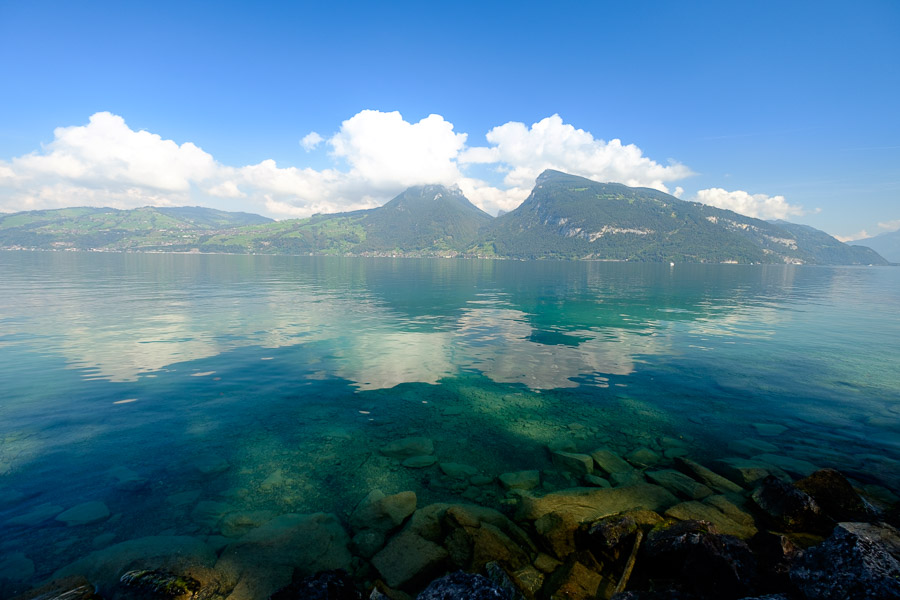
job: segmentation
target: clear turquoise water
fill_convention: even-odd
[[[900,269],[442,260],[0,252],[0,560],[20,552],[34,563],[36,581],[94,548],[150,534],[216,535],[221,532],[195,509],[201,501],[225,502],[235,511],[303,512],[332,511],[344,516],[370,489],[417,491],[420,503],[462,497],[493,505],[504,497],[498,486],[468,487],[448,482],[435,467],[408,470],[377,449],[398,436],[421,435],[433,438],[439,460],[471,464],[489,476],[524,468],[550,469],[545,444],[571,438],[582,451],[605,445],[623,453],[645,446],[662,451],[662,438],[675,438],[699,461],[735,455],[727,443],[746,437],[774,443],[781,455],[843,470],[860,483],[900,490]],[[105,502],[113,517],[91,525],[67,526],[52,517],[61,510],[92,500]],[[785,426],[781,435],[761,438],[753,422]]]

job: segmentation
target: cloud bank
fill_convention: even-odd
[[[697,191],[696,201],[719,208],[733,211],[751,217],[769,220],[781,219],[786,220],[793,216],[800,216],[807,213],[801,206],[789,204],[783,196],[768,196],[764,194],[751,194],[745,191],[727,191],[721,188],[711,188]]]
[[[689,168],[674,161],[659,162],[644,155],[640,147],[613,139],[607,142],[552,115],[532,124],[511,121],[488,130],[484,145],[470,145],[470,138],[442,116],[434,113],[416,122],[408,121],[398,112],[364,110],[341,123],[339,129],[328,137],[312,131],[299,139],[304,152],[325,152],[333,164],[327,169],[280,166],[270,159],[249,165],[224,165],[193,142],[179,143],[149,132],[132,130],[121,116],[102,111],[91,116],[87,124],[56,128],[52,141],[33,153],[0,161],[0,210],[7,212],[73,206],[110,206],[122,209],[148,205],[200,205],[262,213],[279,219],[376,207],[412,185],[434,183],[457,185],[475,203],[490,213],[512,210],[527,197],[537,176],[548,167],[601,181],[610,181],[668,191],[670,185],[694,174]],[[782,196],[753,195],[714,188],[698,192],[699,201],[763,218],[782,218],[803,213],[801,208],[789,205]],[[470,175],[472,171],[494,173],[492,182]],[[684,189],[676,185],[672,193],[680,196]]]

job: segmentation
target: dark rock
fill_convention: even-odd
[[[552,460],[554,465],[560,469],[566,471],[579,475],[593,474],[594,459],[589,455],[558,451],[552,453]]]
[[[770,519],[777,528],[787,531],[822,532],[829,530],[829,520],[823,515],[819,506],[811,496],[789,483],[772,476],[767,476],[752,494],[752,498],[757,505]]]
[[[72,576],[54,580],[42,586],[35,588],[16,596],[11,600],[102,600],[101,596],[95,593],[95,588],[88,580],[80,576]]]
[[[812,497],[826,514],[836,521],[858,521],[867,520],[875,516],[876,511],[861,498],[842,474],[835,469],[822,469],[809,476],[796,482],[795,486]]]
[[[530,563],[530,558],[526,550],[530,547],[520,541],[527,539],[524,533],[500,514],[487,513],[482,509],[462,505],[449,508],[444,518],[447,529],[451,530],[444,543],[455,566],[466,570],[475,571],[481,570],[487,563],[495,561],[511,570],[519,569]]]
[[[637,563],[642,569],[643,576],[651,580],[676,580],[683,591],[693,593],[702,598],[719,599],[739,598],[752,594],[757,571],[756,561],[746,543],[733,536],[717,534],[712,524],[702,521],[683,521],[666,528],[650,532]]]
[[[591,525],[588,531],[588,539],[590,540],[592,548],[596,547],[604,551],[610,551],[617,547],[628,538],[631,538],[639,529],[638,525],[634,518],[627,514],[607,517]]]
[[[271,595],[270,600],[361,600],[362,594],[356,589],[352,580],[344,570],[330,570],[321,572],[294,581],[286,587]]]
[[[761,592],[772,592],[793,588],[789,576],[791,564],[800,551],[787,536],[768,532],[760,532],[749,541],[749,545],[757,560],[760,588]]]
[[[507,591],[510,598],[517,600],[521,600],[522,596],[517,587],[507,572],[496,562],[489,562],[483,567],[488,578],[500,588]]]
[[[135,570],[127,572],[120,577],[120,582],[125,586],[141,592],[148,598],[157,598],[162,599],[175,598],[186,594],[195,595],[201,588],[200,582],[188,576],[178,575],[169,571],[157,569],[153,570]]]
[[[664,591],[628,591],[613,595],[611,600],[696,600],[696,596],[692,594],[688,594],[678,590],[666,590]]]
[[[472,574],[459,571],[444,576],[431,582],[423,592],[417,596],[417,600],[512,600],[513,598],[509,590],[503,588],[482,575]]]
[[[840,523],[829,538],[818,546],[809,549],[794,564],[790,573],[791,580],[802,592],[808,600],[883,600],[900,598],[900,564],[879,537],[897,539],[898,533],[893,527],[871,525],[866,528],[857,528],[855,523]]]
[[[411,596],[401,591],[390,588],[379,579],[375,583],[368,600],[412,600]]]

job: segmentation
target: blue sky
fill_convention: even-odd
[[[765,218],[784,217],[846,238],[900,228],[900,3],[892,1],[832,2],[360,3],[103,2],[0,2],[0,211],[79,205],[199,204],[285,217],[379,205],[412,183],[455,183],[486,210],[509,209],[525,198],[536,173],[549,166],[595,178],[648,186]]]

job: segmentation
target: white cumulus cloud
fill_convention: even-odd
[[[769,220],[780,219],[786,220],[790,217],[803,215],[806,211],[800,206],[789,204],[783,195],[771,196],[763,194],[751,194],[743,190],[727,191],[721,188],[712,188],[698,191],[696,200],[701,203],[728,210],[750,217]]]
[[[316,148],[324,139],[321,135],[314,131],[308,134],[301,139],[300,143],[303,148],[308,152],[309,152]]]
[[[879,222],[878,225],[879,228],[887,231],[894,231],[900,229],[900,219],[893,220],[884,222]]]
[[[553,115],[533,124],[529,127],[520,122],[510,122],[491,129],[485,137],[491,146],[468,148],[460,157],[460,163],[497,163],[508,169],[504,182],[509,189],[530,190],[537,176],[546,169],[555,169],[603,182],[617,182],[632,186],[649,187],[668,192],[666,183],[686,178],[693,174],[689,167],[674,162],[665,166],[643,155],[642,150],[633,144],[624,144],[618,139],[607,141],[596,138],[590,133],[563,122],[559,115]]]

